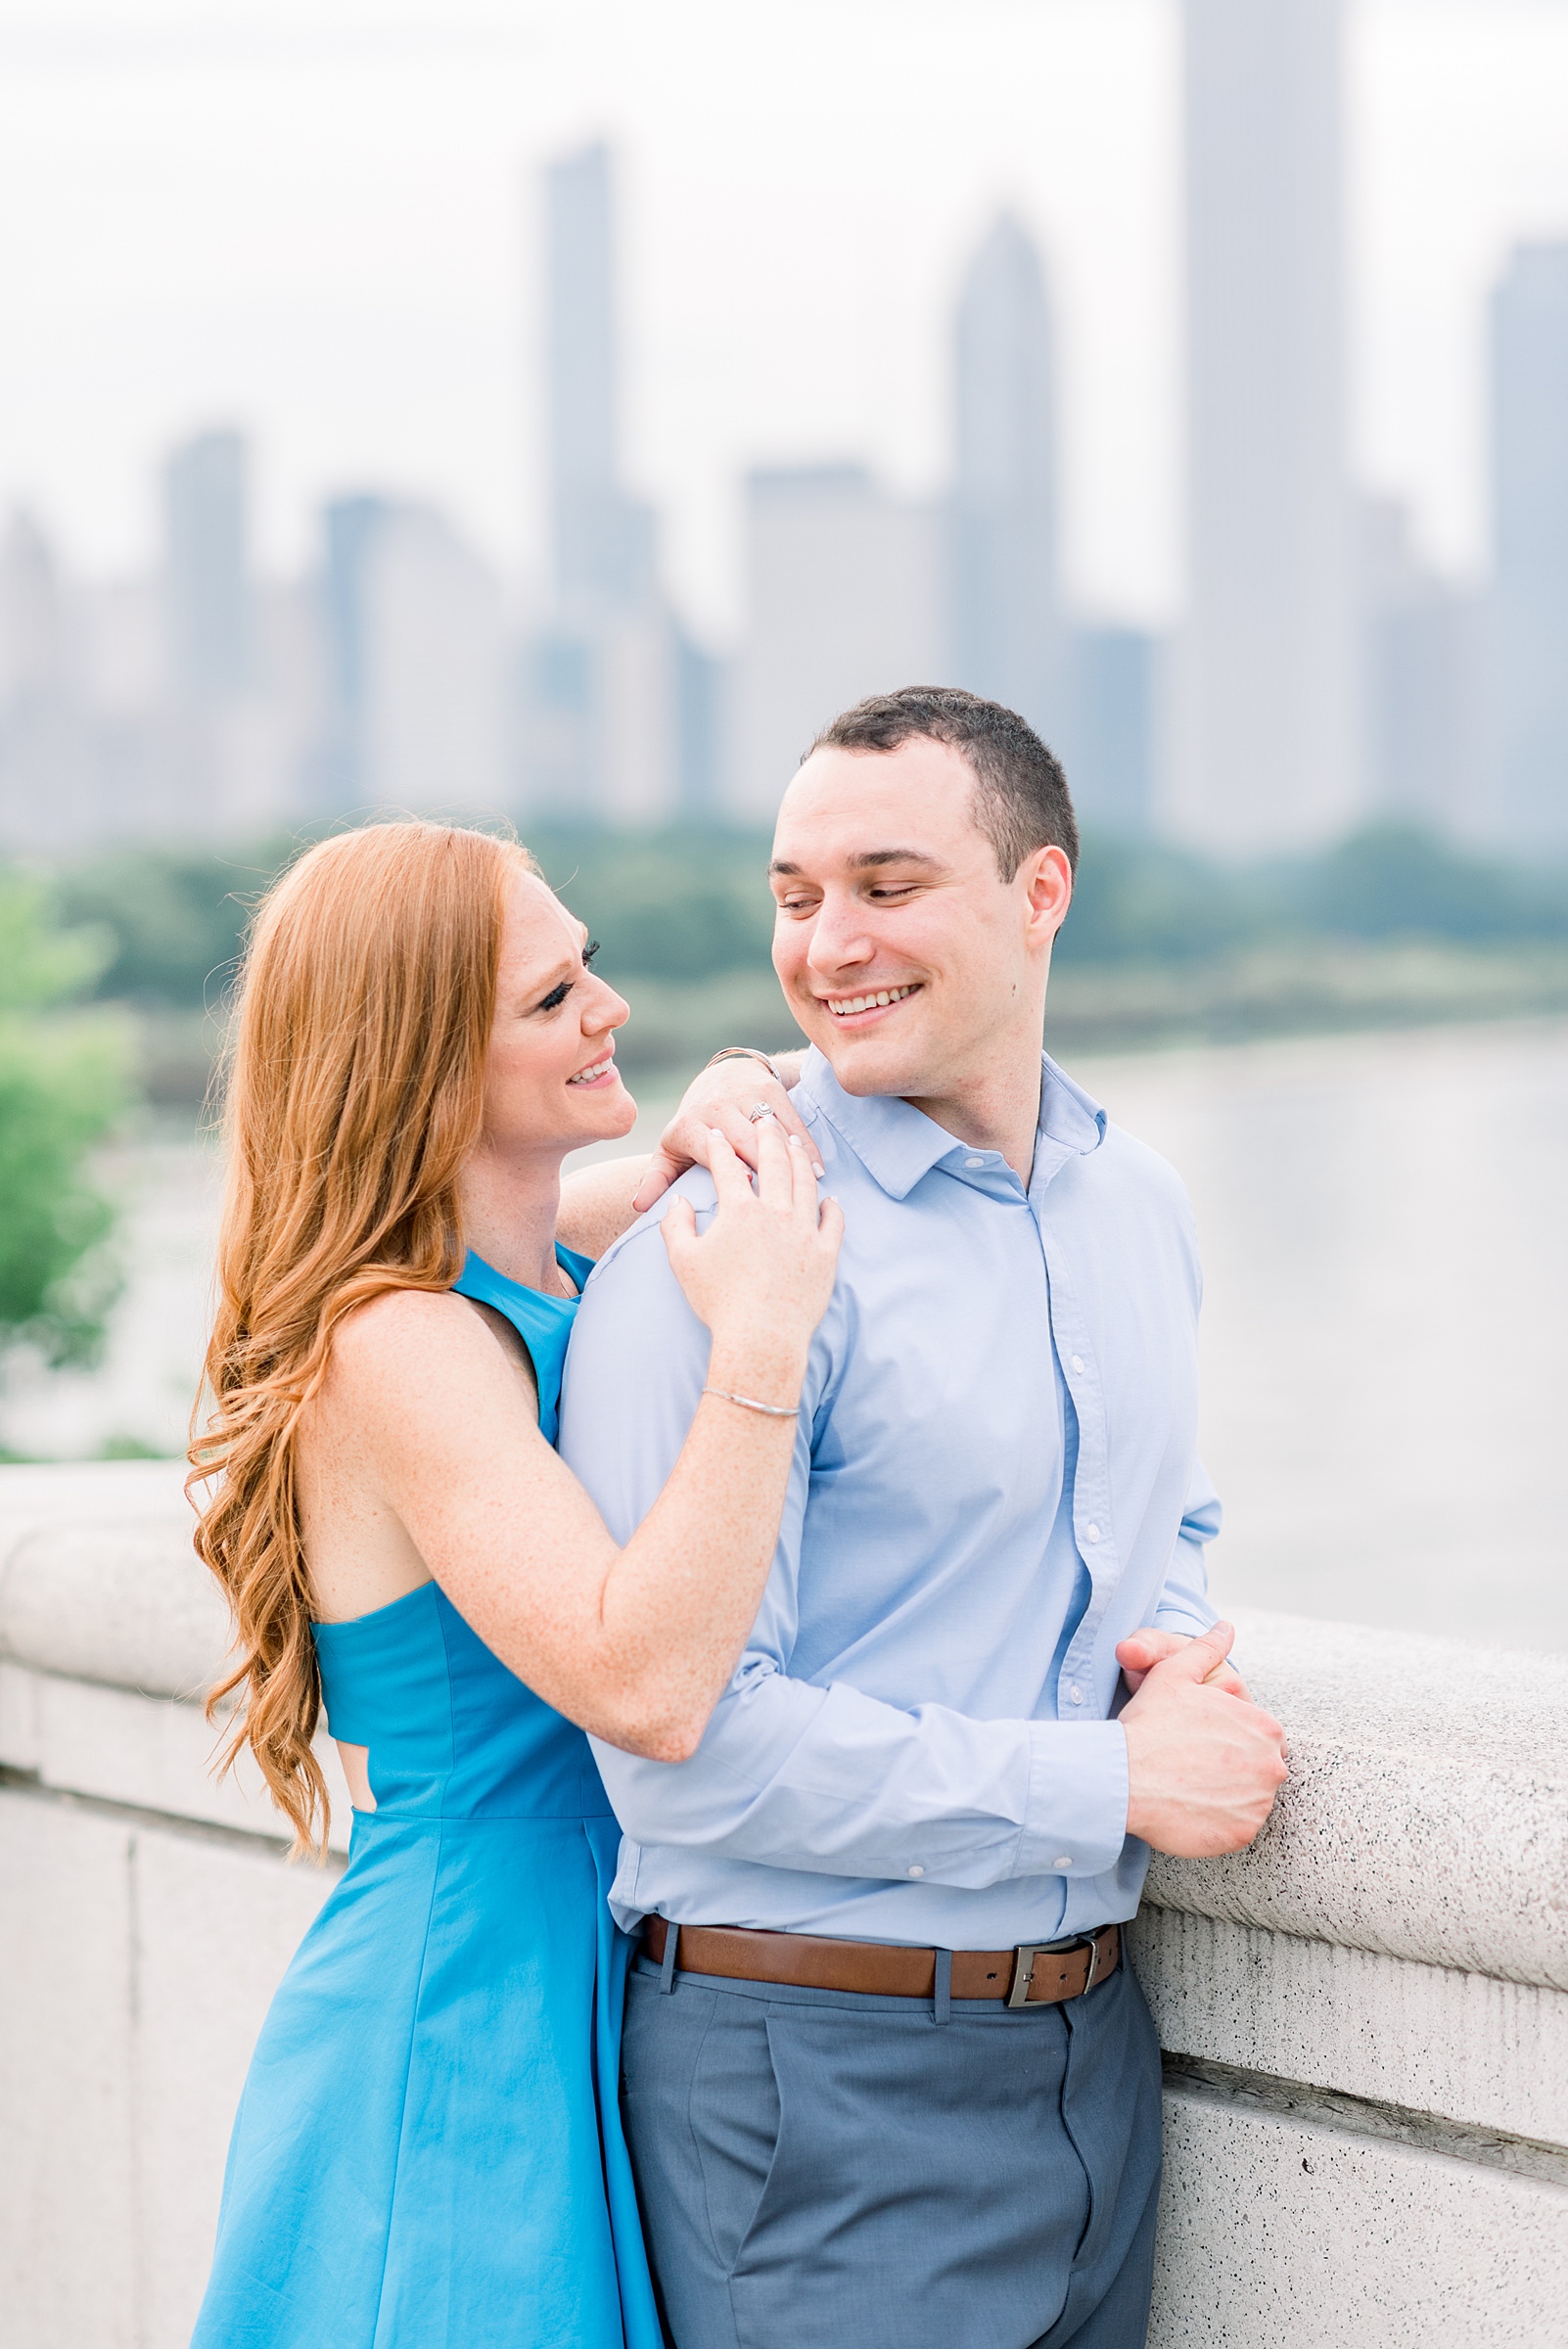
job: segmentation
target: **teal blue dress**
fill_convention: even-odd
[[[291,1964],[260,2035],[237,2117],[225,2178],[214,2262],[192,2349],[661,2349],[662,2341],[617,2102],[621,2010],[629,1947],[606,1908],[620,1835],[584,1735],[506,1670],[433,1582],[363,1618],[315,1627],[326,1711],[335,1737],[367,1747],[375,1812],[354,1814],[348,1865]],[[457,1288],[502,1312],[526,1340],[536,1371],[541,1430],[554,1442],[561,1376],[575,1304],[521,1287],[471,1255]],[[589,1263],[560,1248],[557,1257],[581,1287]]]

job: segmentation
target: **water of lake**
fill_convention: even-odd
[[[1206,1262],[1204,1451],[1227,1504],[1226,1532],[1211,1556],[1217,1597],[1354,1621],[1448,1632],[1492,1644],[1568,1649],[1568,1022],[1215,1047],[1076,1062],[1074,1071],[1118,1121],[1161,1150],[1184,1175],[1196,1208]],[[165,1129],[107,1161],[105,1175],[125,1197],[128,1281],[102,1368],[90,1376],[15,1370],[2,1421],[6,1445],[28,1455],[88,1456],[115,1438],[179,1450],[202,1349],[219,1174],[214,1150]]]

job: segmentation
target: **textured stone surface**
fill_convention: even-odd
[[[287,1823],[272,1806],[256,1766],[243,1750],[232,1772],[219,1779],[212,1767],[221,1739],[197,1704],[142,1697],[131,1691],[0,1663],[0,1767],[34,1774],[42,1785],[267,1837],[288,1837]],[[323,1731],[314,1742],[332,1800],[331,1845],[346,1851],[351,1820],[349,1800],[336,1747]]]
[[[191,1550],[193,1516],[183,1495],[183,1463],[159,1461],[0,1470],[0,1656],[52,1672],[165,1695],[196,1695],[211,1684],[228,1645],[228,1616],[221,1595]]]
[[[1132,1949],[1169,2050],[1217,2068],[1171,2093],[1153,2348],[1339,2349],[1447,2340],[1558,2349],[1568,2335],[1568,2188],[1477,2158],[1453,2159],[1401,2116],[1441,2115],[1455,2147],[1466,2128],[1568,2144],[1568,1663],[1260,1615],[1242,1623],[1240,1661],[1291,1734],[1293,1774],[1275,1819],[1252,1852],[1222,1863],[1157,1863]],[[251,1771],[217,1786],[208,1770],[214,1735],[190,1696],[212,1679],[227,1636],[223,1606],[193,1553],[177,1463],[0,1470],[0,1766],[28,1779],[0,1789],[0,2294],[6,2349],[183,2349],[206,2268],[232,2108],[268,1997],[333,1878],[281,1863],[277,1819]],[[334,1751],[326,1748],[341,1844],[349,1819]],[[1276,2083],[1305,2082],[1322,2103],[1275,2094]]]
[[[1176,2093],[1166,2098],[1166,2160],[1150,2349],[1407,2349],[1425,2342],[1494,2349],[1562,2349],[1568,2254],[1568,2188],[1407,2148],[1399,2144],[1238,2109],[1219,2099]]]
[[[1568,1994],[1146,1907],[1131,1931],[1133,1961],[1168,2050],[1568,2146]]]
[[[1443,1965],[1568,1990],[1568,1659],[1501,1652],[1277,1615],[1256,1614],[1238,1619],[1238,1655],[1254,1694],[1282,1720],[1290,1738],[1291,1776],[1268,1825],[1250,1852],[1212,1862],[1155,1860],[1147,1895],[1156,1905]]]
[[[208,2261],[229,2128],[254,2038],[277,1981],[336,1875],[285,1865],[268,1847],[127,1819],[26,1789],[0,1788],[0,2329],[7,2349],[185,2349]]]
[[[136,2349],[135,2176],[131,2050],[133,1979],[126,1963],[129,1887],[125,1837],[92,1823],[82,1832],[62,1834],[60,1819],[42,1804],[0,1791],[0,2305],[9,2349]]]

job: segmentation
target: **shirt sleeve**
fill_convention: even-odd
[[[1195,1462],[1172,1560],[1153,1617],[1154,1627],[1198,1636],[1218,1619],[1207,1590],[1206,1547],[1220,1533],[1222,1513],[1220,1497],[1201,1462]]]
[[[920,1878],[971,1889],[1035,1874],[1098,1875],[1114,1865],[1125,1844],[1128,1784],[1125,1736],[1118,1723],[978,1721],[940,1705],[894,1706],[841,1682],[823,1685],[791,1677],[802,1526],[809,1488],[811,1422],[830,1394],[842,1326],[832,1310],[813,1346],[778,1550],[749,1645],[694,1757],[681,1765],[654,1764],[594,1741],[604,1782],[625,1833],[644,1846],[685,1847],[785,1868],[862,1878]],[[624,1543],[653,1503],[673,1465],[697,1405],[708,1359],[708,1334],[685,1303],[652,1221],[634,1229],[594,1272],[578,1311],[562,1400],[561,1453],[594,1497],[615,1539]],[[703,1206],[713,1199],[706,1177],[687,1175],[679,1186]]]

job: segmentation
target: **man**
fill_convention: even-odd
[[[675,2349],[1132,2348],[1146,2331],[1160,2150],[1159,2048],[1116,1928],[1135,1913],[1148,1849],[1218,1854],[1252,1840],[1284,1775],[1281,1729],[1246,1697],[1205,1596],[1203,1550],[1219,1507],[1195,1460],[1197,1258],[1189,1207],[1171,1170],[1124,1133],[1041,1051],[1050,948],[1070,901],[1077,831],[1060,766],[1018,716],[958,691],[914,689],[860,705],[823,733],[785,793],[774,846],[775,969],[811,1045],[796,1094],[848,1221],[839,1279],[803,1395],[794,1484],[772,1577],[747,1651],[694,1759],[667,1767],[597,1749],[625,1838],[611,1905],[644,1939],[629,1984],[623,2069],[625,2117],[653,2258]],[[647,1221],[600,1264],[581,1304],[567,1380],[562,1449],[622,1539],[648,1510],[674,1459],[704,1381],[707,1342]],[[711,1204],[705,1175],[678,1186]]]

